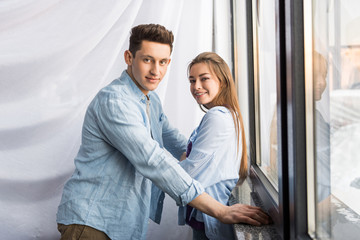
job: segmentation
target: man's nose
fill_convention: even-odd
[[[153,63],[150,71],[152,75],[156,75],[155,76],[159,75],[159,64],[157,63]]]

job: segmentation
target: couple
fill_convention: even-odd
[[[239,204],[227,206],[229,195],[239,178],[244,179],[247,174],[247,163],[245,137],[234,84],[228,66],[216,53],[202,53],[191,62],[188,69],[189,74],[190,90],[197,103],[208,110],[197,129],[192,134],[189,141],[170,125],[162,109],[159,98],[154,91],[164,76],[168,67],[174,38],[172,32],[160,25],[147,24],[134,27],[131,31],[129,50],[125,51],[124,58],[128,66],[121,76],[100,91],[89,105],[85,117],[82,132],[82,143],[75,161],[76,168],[72,176],[65,185],[57,214],[58,229],[64,239],[145,239],[149,217],[156,222],[160,222],[164,195],[163,191],[172,197],[179,207],[179,224],[187,224],[192,227],[195,239],[231,239],[233,235],[231,224],[240,222],[255,225],[268,224],[269,217],[257,207]],[[165,152],[164,147],[171,155]]]

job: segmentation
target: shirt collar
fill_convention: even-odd
[[[134,82],[129,75],[126,70],[124,70],[121,75],[120,80],[122,80],[126,81],[127,84],[135,95],[136,98],[140,101],[145,103],[147,99],[146,95],[142,92]],[[148,94],[149,99],[151,99],[152,92],[150,90]]]

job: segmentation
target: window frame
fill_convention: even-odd
[[[246,1],[248,40],[248,75],[249,97],[249,121],[250,149],[249,153],[251,162],[250,175],[253,186],[253,191],[257,193],[261,199],[265,209],[273,219],[276,228],[283,239],[311,239],[308,234],[307,223],[307,199],[306,166],[305,98],[304,63],[304,39],[303,2],[291,0],[282,1],[275,0],[276,12],[276,62],[277,100],[276,104],[277,112],[278,168],[278,202],[274,197],[274,189],[265,175],[256,164],[257,153],[255,144],[259,144],[256,134],[256,125],[258,120],[256,116],[255,90],[256,72],[256,52],[254,53],[255,40],[254,35],[252,1]]]
[[[283,199],[286,181],[280,180],[287,178],[284,175],[282,170],[284,166],[282,159],[282,153],[284,148],[283,144],[286,144],[286,135],[279,125],[279,119],[282,123],[282,116],[284,116],[284,108],[281,107],[281,100],[283,96],[280,89],[281,85],[281,79],[284,74],[284,70],[281,66],[281,46],[284,46],[283,41],[283,31],[281,22],[283,19],[279,1],[275,0],[276,12],[276,34],[276,77],[277,99],[276,103],[277,115],[278,157],[278,186],[279,192],[277,192],[260,168],[256,165],[259,146],[258,147],[259,141],[257,131],[259,121],[256,104],[257,105],[256,81],[258,81],[257,76],[257,41],[253,21],[254,18],[253,13],[254,11],[252,1],[247,1],[247,25],[249,37],[248,38],[248,68],[249,76],[248,80],[249,90],[249,108],[250,158],[251,162],[250,175],[253,186],[253,191],[257,193],[262,201],[265,209],[272,218],[279,234],[285,239],[288,234],[286,224],[288,222],[286,218],[287,214],[283,212],[286,211],[287,199]]]

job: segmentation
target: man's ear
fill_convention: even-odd
[[[133,58],[132,53],[128,50],[127,49],[124,53],[124,58],[127,65],[131,66],[132,64]]]

